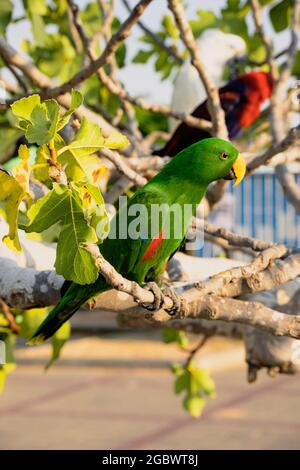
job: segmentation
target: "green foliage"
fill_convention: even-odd
[[[29,189],[29,175],[31,171],[29,149],[22,145],[19,152],[20,162],[15,168],[12,175],[0,170],[0,201],[4,215],[9,225],[9,234],[3,239],[8,245],[21,250],[17,229],[19,206],[26,195],[29,203],[24,215],[26,222],[18,225],[28,233],[42,233],[56,226],[58,237],[55,267],[58,273],[79,284],[94,283],[98,276],[98,270],[94,258],[84,245],[88,243],[100,243],[108,232],[108,220],[103,199],[98,184],[104,170],[95,152],[105,147],[115,149],[128,145],[128,139],[115,130],[108,138],[104,138],[99,127],[86,119],[82,120],[81,126],[73,140],[67,146],[58,132],[69,122],[72,113],[82,104],[82,95],[73,89],[70,109],[62,113],[56,100],[41,101],[39,95],[32,95],[15,102],[11,107],[19,128],[24,132],[28,141],[38,145],[36,162],[34,166],[35,176],[41,181],[46,182],[50,190],[45,196],[33,203],[30,198]],[[68,180],[66,184],[52,181],[49,172],[54,167],[58,172],[64,171]]]
[[[9,233],[1,240],[5,243],[11,248],[17,251],[21,251],[21,247],[18,235],[17,228],[17,223],[19,207],[26,192],[14,177],[9,175],[6,171],[0,169],[0,214],[4,217],[8,224],[9,228]]]
[[[28,339],[35,332],[38,327],[46,317],[49,312],[49,308],[42,308],[38,309],[31,309],[21,312],[20,313],[20,327],[21,327],[19,335],[20,338]],[[69,322],[66,322],[55,334],[51,339],[52,351],[51,356],[45,367],[47,370],[53,365],[55,361],[59,359],[62,349],[67,340],[69,339],[71,330]]]
[[[292,70],[293,75],[294,75],[299,78],[300,76],[300,50],[299,50],[296,55]]]
[[[274,29],[277,33],[282,31],[286,29],[289,25],[289,21],[291,10],[293,7],[293,0],[282,0],[273,7],[270,11],[270,18]]]
[[[68,122],[72,114],[82,103],[82,95],[76,90],[72,90],[71,108],[63,114],[60,111],[59,104],[54,100],[47,100],[42,103],[39,95],[32,95],[14,102],[11,106],[12,112],[18,120],[18,127],[23,130],[29,143],[35,143],[39,145],[47,144],[57,136],[58,131],[62,129]]]
[[[168,344],[172,343],[176,343],[182,348],[186,348],[189,344],[188,338],[183,330],[177,330],[169,328],[165,328],[162,333],[163,337],[163,341]]]
[[[16,366],[13,351],[15,345],[16,339],[15,335],[0,332],[0,340],[4,342],[5,346],[6,356],[6,363],[2,365],[0,365],[0,395],[2,391],[3,391],[6,379],[8,374],[15,370]],[[0,313],[0,317],[1,319],[1,315]]]
[[[84,243],[96,243],[98,240],[95,230],[87,224],[79,192],[74,184],[70,183],[69,188],[66,185],[54,183],[52,191],[32,205],[28,212],[29,224],[24,228],[28,232],[42,232],[58,222],[62,225],[58,241],[55,266],[58,273],[63,275],[66,279],[71,280],[79,284],[88,284],[96,281],[98,273],[94,257],[83,246]]]
[[[147,45],[148,49],[139,51],[133,59],[133,63],[144,64],[153,57],[155,59],[154,64],[155,70],[160,73],[162,80],[168,79],[173,69],[179,65],[174,58],[164,49],[159,46],[149,35],[145,34],[140,39],[143,43]],[[172,17],[170,16],[164,16],[161,22],[161,26],[160,30],[157,34],[163,41],[177,52],[180,57],[180,52],[178,51],[177,44],[179,37],[177,28]]]
[[[4,35],[6,31],[6,28],[10,22],[12,17],[13,7],[12,1],[10,0],[0,0],[0,35]]]
[[[158,129],[167,132],[168,130],[168,120],[166,116],[144,110],[140,108],[136,107],[135,110],[137,119],[139,123],[139,126],[143,134],[146,135]]]
[[[207,29],[212,28],[214,28],[218,26],[218,20],[215,14],[211,11],[201,10],[197,10],[196,13],[197,17],[194,19],[190,21],[190,25],[193,31],[193,33],[196,38],[200,37],[203,32]]]
[[[206,398],[213,398],[216,396],[215,385],[207,369],[199,368],[194,362],[190,362],[185,366],[175,363],[172,367],[172,371],[175,376],[174,390],[176,394],[184,394],[183,403],[184,408],[195,418],[200,417],[206,402]]]
[[[82,54],[77,54],[69,38],[65,35],[57,33],[53,33],[51,34],[45,34],[42,44],[39,42],[32,43],[27,40],[23,40],[23,51],[29,54],[35,63],[42,72],[50,77],[59,77],[61,81],[66,81],[75,73],[79,70],[82,64]]]

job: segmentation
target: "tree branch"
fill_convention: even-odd
[[[202,61],[201,55],[190,26],[185,16],[183,8],[181,4],[178,0],[168,0],[168,5],[173,14],[180,33],[181,38],[190,53],[192,63],[196,69],[206,91],[208,99],[208,106],[212,121],[215,135],[221,138],[228,139],[228,133],[225,121],[225,114],[220,102],[218,90],[210,78]]]
[[[56,98],[69,92],[92,75],[97,72],[97,70],[105,65],[109,59],[116,51],[120,45],[130,34],[131,30],[152,0],[140,0],[131,13],[121,26],[117,33],[112,36],[101,55],[94,61],[87,66],[83,68],[66,82],[59,86],[53,87],[49,83],[45,84],[46,89],[41,90],[40,94],[43,99]]]
[[[174,48],[169,46],[156,34],[151,31],[143,22],[139,20],[137,23],[138,26],[154,41],[160,48],[164,50],[175,60],[178,65],[182,65],[183,64],[183,60]],[[122,0],[124,4],[128,11],[129,12],[133,11],[127,0]]]
[[[38,87],[40,90],[35,93],[43,95],[43,90],[53,87],[53,83],[51,79],[39,71],[32,63],[25,60],[17,51],[7,44],[4,38],[0,37],[0,54],[12,65],[13,65],[19,69],[29,78],[33,85]],[[98,114],[94,113],[84,106],[81,106],[75,113],[77,117],[81,118],[81,117],[85,116],[90,120],[101,127],[104,136],[108,136],[114,129],[109,123]],[[57,97],[58,102],[65,108],[69,108],[71,104],[71,99],[70,95],[66,95]],[[21,98],[17,96],[12,100],[7,100],[6,104],[0,103],[0,110],[7,109],[11,103]]]
[[[248,163],[247,167],[247,171],[246,175],[248,176],[253,173],[254,170],[263,165],[267,165],[274,156],[280,153],[284,152],[293,146],[300,146],[300,125],[291,129],[288,133],[286,137],[285,137],[279,142],[271,147],[262,155],[257,156]]]

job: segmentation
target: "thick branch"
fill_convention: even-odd
[[[16,262],[5,258],[0,258],[0,296],[7,305],[23,309],[38,307],[43,307],[55,304],[59,301],[61,295],[60,290],[64,281],[62,277],[57,275],[54,271],[38,271],[32,268],[22,268],[18,266]]]

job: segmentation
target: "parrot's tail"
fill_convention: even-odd
[[[92,297],[112,288],[105,282],[105,280],[98,277],[97,284],[97,290],[95,290],[95,284],[91,285],[81,286],[72,282],[70,287],[66,290],[62,298],[38,328],[28,342],[28,344],[40,344],[52,336],[65,322],[71,318],[71,317],[80,307],[83,304]]]

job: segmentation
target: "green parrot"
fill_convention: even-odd
[[[216,180],[223,179],[235,179],[235,186],[243,179],[246,168],[245,161],[234,146],[227,141],[217,138],[207,138],[192,145],[179,153],[154,177],[143,187],[138,190],[129,200],[127,205],[121,207],[111,223],[110,233],[99,247],[102,255],[121,274],[125,277],[140,284],[155,280],[164,270],[168,261],[182,245],[192,217],[205,194],[209,184]],[[100,274],[96,282],[89,285],[80,285],[66,281],[63,290],[63,296],[60,301],[49,314],[31,338],[30,343],[35,344],[40,343],[52,336],[80,307],[85,302],[111,288]],[[153,229],[153,217],[152,212],[153,207],[163,207],[164,209],[156,220]],[[137,224],[136,212],[139,212],[138,225],[143,226],[139,234],[137,230],[131,235],[129,228]],[[183,215],[185,211],[170,211],[174,205],[182,209],[187,206],[191,207],[187,217]]]

